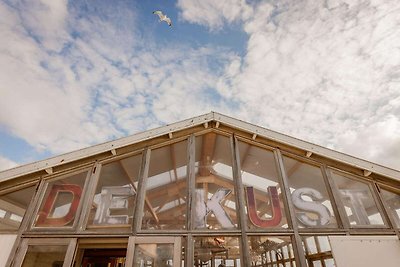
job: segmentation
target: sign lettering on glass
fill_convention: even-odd
[[[71,184],[64,184],[60,185],[54,185],[52,186],[45,202],[38,214],[38,218],[35,226],[63,226],[67,225],[74,220],[77,209],[80,201],[82,190],[79,185]],[[72,196],[72,200],[66,204],[60,207],[61,211],[61,215],[56,215],[56,210],[55,203],[60,197],[63,193],[67,194]]]
[[[276,226],[281,222],[282,215],[277,188],[274,186],[269,186],[268,189],[272,207],[272,218],[268,219],[262,219],[258,216],[257,211],[255,199],[254,191],[253,187],[246,187],[247,198],[248,208],[248,215],[251,222],[256,226],[262,228],[266,228]]]
[[[370,221],[368,217],[368,213],[364,205],[363,200],[369,199],[368,198],[368,191],[364,190],[342,190],[344,189],[340,190],[343,200],[347,203],[344,205],[349,205],[353,213],[358,224],[369,225]]]
[[[305,225],[310,226],[320,226],[328,224],[330,220],[331,216],[330,212],[326,206],[318,202],[319,201],[323,200],[322,194],[318,191],[314,189],[310,188],[300,188],[293,191],[292,196],[292,201],[294,206],[299,209],[305,211],[311,212],[317,214],[319,218],[310,218],[306,212],[297,212],[296,216],[299,221]],[[301,196],[306,196],[310,197],[313,201],[305,201]]]
[[[135,194],[133,189],[131,185],[127,186],[106,186],[101,189],[100,202],[97,208],[93,223],[98,225],[105,224],[128,224],[129,220],[129,216],[127,214],[129,214],[128,205],[129,207],[128,199]],[[119,212],[121,215],[111,215],[112,212]],[[123,214],[126,212],[126,215]]]
[[[63,185],[53,185],[38,215],[36,226],[63,226],[67,225],[74,220],[81,196],[82,190],[79,185],[71,184],[65,184]],[[102,225],[128,224],[130,216],[129,204],[128,199],[136,194],[131,186],[106,186],[102,188],[93,222],[93,224]],[[209,199],[203,189],[196,189],[195,194],[194,213],[194,226],[196,229],[207,228],[207,217],[211,212],[223,229],[230,229],[236,227],[221,202],[231,193],[231,189],[219,188]],[[294,206],[305,212],[297,212],[296,216],[299,221],[305,225],[310,226],[320,226],[328,224],[331,218],[331,214],[327,207],[320,202],[323,198],[322,194],[315,189],[307,188],[300,188],[293,191],[291,198]],[[279,199],[279,195],[276,186],[271,186],[267,188],[272,212],[272,217],[267,219],[260,218],[257,212],[255,195],[253,187],[246,187],[247,205],[249,219],[256,226],[262,228],[267,228],[276,226],[280,224],[282,217],[282,211]],[[359,220],[365,220],[365,209],[361,202],[357,197],[357,192],[342,192],[353,205],[352,205]],[[69,194],[72,200],[59,208],[61,212],[57,214],[53,210],[56,202],[61,194]],[[307,201],[302,197],[308,197],[313,201]],[[312,217],[308,215],[315,214],[318,218]]]
[[[222,200],[228,196],[232,191],[229,189],[219,188],[216,192],[211,198],[205,201],[205,193],[203,189],[196,189],[195,193],[196,197],[194,221],[194,226],[196,229],[203,228],[207,228],[207,215],[212,211],[216,218],[223,228],[227,229],[235,227],[231,219],[221,204]]]

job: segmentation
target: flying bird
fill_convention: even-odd
[[[172,24],[171,19],[164,14],[163,15],[162,11],[156,10],[158,11],[155,11],[152,13],[158,15],[160,23],[161,21],[165,21],[171,28]]]

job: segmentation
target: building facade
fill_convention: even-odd
[[[2,244],[0,255],[0,266],[12,267],[59,267],[182,266],[228,266],[232,267],[247,266],[315,266],[400,266],[400,172],[384,167],[212,112],[208,114],[117,140],[5,171],[0,173],[0,240]]]

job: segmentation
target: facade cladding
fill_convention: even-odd
[[[81,266],[85,267],[154,266],[213,266],[292,266],[376,266],[374,260],[384,266],[398,266],[400,251],[400,173],[396,171],[320,147],[215,113],[205,115],[122,139],[67,154],[0,173],[0,240],[2,244],[0,255],[0,266],[29,267]]]

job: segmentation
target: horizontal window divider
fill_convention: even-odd
[[[246,235],[253,236],[290,236],[294,235],[294,232],[263,232],[247,232]]]
[[[93,234],[59,234],[61,233],[54,234],[44,233],[36,234],[26,233],[22,235],[22,238],[126,238],[133,235],[131,233],[123,234],[108,234],[110,233],[104,234],[99,233]]]
[[[349,232],[350,235],[395,235],[396,233],[396,231],[392,229],[388,229],[384,231],[380,230],[380,231],[372,229],[368,229],[364,228],[365,229],[350,229]]]

